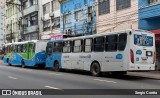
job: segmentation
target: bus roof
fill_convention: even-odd
[[[108,35],[111,34],[115,34],[128,33],[132,31],[139,32],[144,32],[152,34],[152,32],[144,30],[137,30],[131,29],[127,29],[125,30],[118,31],[110,32],[100,33],[91,35],[83,36],[75,37],[63,39],[64,40],[73,40],[78,39],[91,38],[95,37]]]

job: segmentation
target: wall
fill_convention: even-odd
[[[52,35],[59,33],[60,33],[60,28],[52,29],[51,25],[52,25],[51,17],[50,14],[54,15],[54,18],[60,17],[60,8],[57,8],[57,10],[54,10],[52,13],[52,6],[51,1],[54,1],[52,0],[41,0],[41,2],[39,6],[39,7],[41,11],[39,13],[40,15],[39,20],[41,20],[40,23],[40,33],[41,39],[50,39]],[[44,31],[43,28],[43,21],[47,21],[45,20],[50,20],[50,30],[48,31]],[[50,12],[49,13],[44,15],[43,12],[43,5],[49,3],[50,1]],[[58,0],[54,0],[57,2],[58,2]]]
[[[61,22],[60,26],[62,34],[63,33],[67,33],[67,30],[71,30],[69,31],[74,35],[87,35],[94,34],[96,31],[95,25],[96,21],[96,16],[94,8],[95,4],[95,0],[68,0],[65,2],[61,3]],[[75,13],[78,11],[82,11],[82,19],[78,20],[76,20],[75,15]],[[65,15],[68,15],[66,14],[70,14],[70,23],[65,23]],[[89,12],[88,8],[91,7],[92,10],[90,14],[92,17],[92,21],[91,21],[88,19],[89,15],[88,11]]]
[[[97,29],[97,33],[109,32],[113,31],[117,31],[127,29],[138,29],[138,0],[131,0],[131,7],[129,8],[124,9],[116,11],[116,0],[110,0],[110,13],[105,14],[101,15],[98,14],[99,13],[98,10],[98,2],[96,8],[97,12],[97,26],[96,24]],[[96,1],[97,3],[98,1],[98,0]]]
[[[160,18],[160,8],[159,10],[160,6],[160,3],[150,4],[147,3],[149,2],[145,2],[148,0],[139,0],[139,29],[149,30],[153,30],[160,29],[160,24],[159,26]]]

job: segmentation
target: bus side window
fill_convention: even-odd
[[[21,45],[18,45],[18,53],[22,52],[21,51]]]
[[[107,36],[106,36],[105,49],[107,51],[117,51],[117,45],[118,35],[109,35]]]
[[[94,51],[97,52],[103,52],[104,50],[104,39],[106,38],[102,37],[96,37],[98,38],[94,38]]]
[[[123,51],[125,49],[127,41],[127,34],[125,33],[121,34],[119,36],[118,46],[118,50]]]
[[[33,43],[33,52],[35,52],[36,45],[37,44]]]
[[[73,41],[73,52],[82,52],[82,48],[83,40],[77,40]]]
[[[53,52],[60,53],[58,52],[62,52],[62,48],[63,44],[62,42],[55,42],[54,45]]]
[[[92,50],[92,44],[93,40],[91,38],[89,39],[85,39],[84,42],[84,52],[91,52]]]
[[[17,52],[18,52],[17,45],[15,45],[15,47],[14,51]]]
[[[26,50],[27,44],[23,44],[22,52],[25,53],[27,49]]]
[[[66,53],[70,53],[71,51],[71,41],[66,41],[64,42],[63,43],[63,52]]]

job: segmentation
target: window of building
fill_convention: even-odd
[[[107,51],[117,51],[117,45],[118,35],[109,35],[107,36],[106,36],[105,49]]]
[[[131,7],[131,0],[116,0],[116,10],[120,10]]]
[[[50,29],[50,20],[45,20],[47,21],[43,21],[43,27],[44,31],[49,31]]]
[[[110,0],[98,0],[99,4],[98,8],[99,14],[100,15],[106,14],[110,12]]]
[[[75,17],[76,21],[78,21],[82,19],[83,18],[83,14],[81,10],[76,12],[75,13]]]
[[[38,25],[38,15],[36,14],[34,14],[30,16],[30,24],[31,26]]]
[[[64,42],[63,43],[63,51],[64,53],[68,53],[71,52],[71,46],[72,48],[71,41],[66,41]]]
[[[82,42],[84,41],[80,40],[76,40],[74,41],[73,42],[73,52],[82,52]]]
[[[85,45],[84,43],[85,47],[84,45],[84,51],[87,52],[91,52],[92,50],[92,46],[93,40],[91,39],[85,39],[85,43],[84,41]]]
[[[52,25],[51,23],[52,29],[55,29],[60,28],[60,17],[55,17],[57,18],[51,17],[52,21]]]
[[[43,5],[43,14],[46,14],[50,12],[50,3],[46,3],[48,4]]]
[[[52,7],[52,12],[58,10],[60,10],[60,4],[57,0],[53,0],[51,3]]]
[[[119,35],[118,46],[118,50],[123,51],[125,49],[127,41],[127,35],[128,34],[124,33]]]
[[[63,43],[61,42],[55,42],[54,45],[53,52],[60,53],[58,52],[62,52]]]
[[[103,52],[104,50],[104,37],[96,37],[98,38],[94,38],[94,51],[97,52]]]
[[[70,23],[70,14],[66,14],[68,15],[65,15],[65,24]]]
[[[30,0],[30,4],[31,6],[34,5],[38,4],[37,0]]]

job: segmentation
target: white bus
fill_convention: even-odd
[[[56,72],[60,69],[74,69],[90,71],[92,75],[97,76],[102,72],[117,72],[121,74],[125,74],[128,71],[146,71],[155,70],[155,36],[151,32],[140,30],[124,30],[126,31],[112,32],[104,33],[86,36],[76,37],[63,39],[61,40],[49,41],[47,45],[46,52],[46,67],[48,67],[53,68]]]

